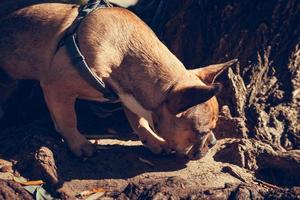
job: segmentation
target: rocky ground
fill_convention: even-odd
[[[160,38],[183,62],[189,68],[220,62],[235,58],[239,58],[240,64],[234,67],[218,80],[224,84],[225,88],[218,98],[221,105],[218,126],[215,130],[218,142],[205,157],[197,161],[190,161],[174,156],[154,155],[144,148],[131,132],[123,113],[119,111],[112,116],[99,114],[102,107],[92,102],[77,101],[77,110],[80,128],[83,132],[97,135],[103,139],[95,140],[98,150],[95,156],[87,160],[81,160],[72,156],[68,151],[65,144],[54,130],[39,88],[35,82],[22,82],[17,85],[18,89],[6,105],[1,119],[0,145],[0,199],[34,199],[25,189],[23,181],[16,181],[20,175],[30,180],[44,180],[43,187],[54,197],[69,199],[77,197],[83,191],[97,189],[96,195],[103,199],[280,199],[300,199],[300,114],[300,51],[299,47],[300,31],[299,21],[300,15],[300,5],[297,0],[267,1],[251,0],[239,1],[235,0],[227,1],[208,0],[198,1],[188,0],[184,1],[142,0],[135,6],[130,8],[151,26]],[[0,85],[2,92],[15,85]]]

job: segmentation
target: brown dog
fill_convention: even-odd
[[[79,46],[88,64],[97,75],[101,79],[118,94],[132,127],[139,136],[154,153],[172,149],[193,159],[199,158],[206,153],[208,145],[214,142],[214,136],[211,130],[215,127],[218,114],[218,104],[214,96],[221,88],[220,84],[214,84],[215,78],[225,69],[237,61],[236,60],[195,70],[186,70],[182,63],[162,44],[148,26],[132,13],[127,10],[119,8],[108,8],[94,10],[81,23],[77,31]],[[34,79],[39,80],[43,90],[46,102],[56,128],[66,140],[71,151],[78,156],[90,156],[94,150],[93,145],[83,136],[78,132],[74,106],[75,100],[79,98],[106,101],[102,94],[89,85],[73,67],[64,46],[57,51],[58,43],[78,13],[78,6],[54,3],[35,5],[21,9],[0,20],[0,66],[12,79]]]

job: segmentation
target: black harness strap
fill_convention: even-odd
[[[59,43],[58,48],[65,45],[67,52],[71,59],[72,63],[76,68],[80,74],[87,82],[104,95],[104,97],[112,101],[118,100],[118,97],[116,93],[106,86],[102,79],[97,76],[90,68],[85,60],[85,58],[81,52],[76,39],[76,31],[82,20],[91,12],[97,8],[102,8],[111,7],[111,5],[105,1],[104,2],[100,1],[94,1],[90,0],[87,4],[79,8],[79,13],[71,26],[67,30],[65,35]]]
[[[82,77],[91,85],[96,89],[101,92],[104,96],[106,98],[112,101],[118,100],[118,96],[112,90],[108,88],[104,82],[93,72],[86,62],[84,57],[80,51],[76,41],[76,34],[74,34],[66,38],[65,43],[65,44],[68,54],[72,60],[71,60],[73,64],[79,72]]]

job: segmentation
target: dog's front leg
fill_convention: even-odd
[[[135,114],[128,109],[124,107],[124,110],[131,126],[132,128],[139,137],[143,144],[148,148],[154,153],[161,153],[163,150],[166,154],[170,152],[170,147],[169,149],[168,145],[164,139],[160,137],[151,129],[147,120]]]
[[[47,84],[41,84],[46,102],[56,129],[63,137],[66,141],[70,150],[77,156],[90,156],[94,153],[95,149],[94,145],[89,142],[83,135],[81,135],[77,128],[77,122],[75,110],[75,104],[76,96],[70,92],[69,95],[68,90],[64,89],[62,85],[58,84],[53,85]]]

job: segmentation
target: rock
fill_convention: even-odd
[[[0,199],[3,200],[13,199],[18,200],[18,199],[23,200],[34,200],[30,193],[27,192],[21,185],[11,181],[6,181],[0,180]]]
[[[236,165],[253,171],[255,172],[257,177],[265,181],[276,185],[280,185],[288,187],[300,184],[299,179],[300,181],[300,151],[296,150],[283,152],[276,152],[271,146],[255,140],[240,139],[242,140],[236,140],[230,143],[225,144],[223,148],[214,155],[214,160]],[[229,173],[238,179],[243,180],[243,178],[231,168],[227,166],[224,166],[222,172]]]
[[[217,139],[228,138],[247,138],[248,129],[247,129],[245,121],[242,117],[232,117],[229,109],[228,106],[223,106],[220,111],[218,120],[217,125],[214,131],[215,135]]]
[[[33,167],[34,168],[33,172],[35,177],[37,177],[45,181],[49,184],[54,185],[58,183],[59,182],[59,178],[57,173],[57,169],[53,155],[52,151],[49,148],[45,147],[41,147],[36,153],[35,155]]]
[[[259,191],[257,186],[250,184],[226,184],[224,188],[214,188],[206,189],[200,188],[195,185],[191,185],[184,180],[180,179],[176,177],[171,178],[158,178],[160,179],[150,181],[150,180],[144,179],[137,184],[135,183],[129,183],[122,193],[118,194],[113,197],[120,200],[127,199],[190,199],[188,200],[209,199],[213,200],[217,199],[221,200],[226,199],[262,199],[262,191]],[[185,189],[179,187],[180,183],[185,185]]]
[[[287,189],[279,189],[275,190],[271,190],[267,191],[264,193],[264,197],[265,199],[280,200],[284,199],[285,200],[291,200],[300,199],[300,195],[296,193],[295,192],[295,191]]]
[[[233,192],[232,193],[231,199],[239,200],[252,199],[262,199],[263,197],[259,192],[255,186],[251,185],[241,185]]]
[[[281,185],[287,187],[295,186],[300,186],[300,172],[299,174],[300,168],[300,150],[292,150],[294,151],[281,152],[277,153],[268,151],[261,153],[256,156],[256,162],[258,167],[256,171],[257,176],[267,182],[272,183],[276,185]]]
[[[214,159],[214,160],[218,161],[232,164],[245,168],[246,166],[246,162],[245,158],[244,151],[239,143],[235,142],[236,143],[232,143],[226,144],[224,148],[220,151],[215,154]]]
[[[170,177],[168,178],[163,178],[155,180],[149,179],[145,179],[137,184],[135,183],[129,183],[120,196],[123,198],[126,196],[126,198],[134,200],[141,199],[151,199],[155,200],[166,199],[171,199],[178,200],[187,195],[186,189],[181,187],[183,186],[181,185],[186,184],[186,181],[180,178],[176,177]]]

